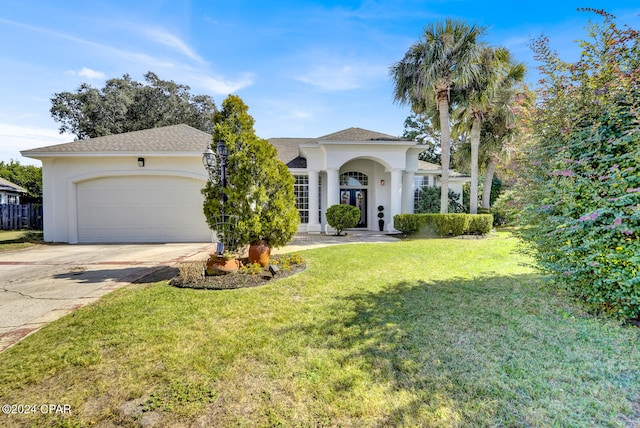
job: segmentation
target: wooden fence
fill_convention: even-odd
[[[21,230],[25,229],[36,230],[42,230],[42,216],[43,212],[42,205],[38,204],[0,204],[0,230]]]

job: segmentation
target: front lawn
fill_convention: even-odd
[[[302,252],[308,267],[304,272],[263,287],[222,291],[180,289],[162,283],[118,289],[95,304],[57,321],[0,355],[0,395],[2,404],[69,404],[70,414],[0,415],[1,426],[130,426],[155,421],[161,426],[446,426],[636,426],[640,421],[640,329],[586,315],[579,307],[545,287],[524,256],[513,252],[518,243],[509,233],[500,232],[488,239],[432,239],[383,244],[341,245]]]
[[[29,247],[42,242],[42,231],[30,231],[26,230],[12,231],[6,231],[2,230],[0,233],[0,252],[7,251],[11,251]]]

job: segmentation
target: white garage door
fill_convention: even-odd
[[[201,181],[189,178],[170,176],[117,176],[96,179],[76,184],[78,241],[87,243],[92,242],[201,242],[210,241],[211,233],[206,223],[202,208],[203,196],[199,191],[205,184]]]

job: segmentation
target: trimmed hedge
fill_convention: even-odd
[[[456,213],[454,214],[401,214],[394,216],[394,227],[398,230],[407,235],[413,234],[421,230],[429,229],[441,236],[457,236],[467,234],[483,235],[489,233],[492,227],[493,221],[493,215],[489,214],[473,214]]]
[[[494,216],[491,214],[479,214],[477,215],[470,215],[470,222],[465,233],[467,234],[480,235],[484,235],[490,232],[493,226]]]

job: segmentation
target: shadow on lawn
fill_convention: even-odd
[[[564,303],[541,285],[537,274],[485,277],[430,282],[400,282],[377,292],[364,292],[338,299],[331,311],[335,316],[319,324],[301,325],[302,332],[326,340],[311,345],[341,355],[340,366],[364,360],[365,370],[376,385],[389,385],[388,394],[399,398],[398,403],[380,422],[378,426],[431,425],[441,426],[488,425],[513,426],[581,424],[587,421],[600,423],[599,416],[589,419],[597,407],[611,417],[611,409],[588,395],[590,388],[603,388],[624,398],[627,392],[619,380],[631,376],[634,382],[640,382],[640,375],[626,370],[616,363],[616,357],[586,336],[575,337],[575,322],[593,323],[593,319],[574,306]],[[348,383],[339,381],[330,387],[339,394],[349,396],[353,389]],[[598,376],[589,372],[595,363],[608,368]],[[575,385],[576,377],[591,378],[592,385]],[[638,417],[632,414],[618,417],[624,419]],[[578,352],[565,352],[576,347]],[[577,330],[590,328],[582,325]]]

